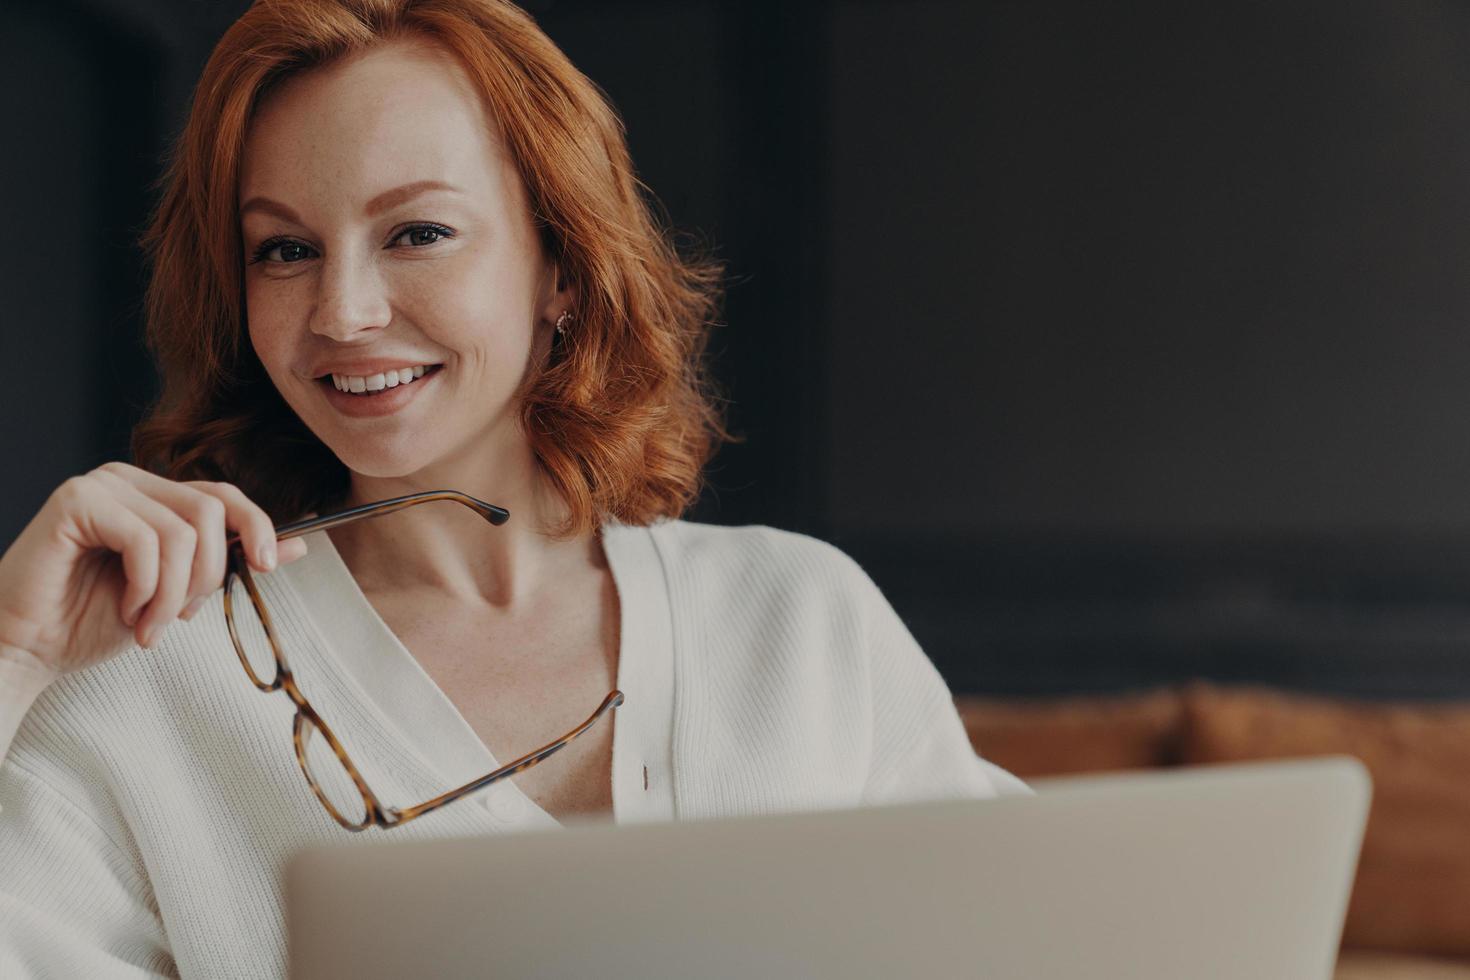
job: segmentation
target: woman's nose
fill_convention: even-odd
[[[312,331],[322,336],[341,341],[349,340],[362,333],[387,326],[390,319],[390,306],[383,283],[369,261],[345,256],[323,262],[317,303],[310,324]]]

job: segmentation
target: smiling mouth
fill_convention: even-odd
[[[368,397],[378,395],[414,383],[439,371],[443,365],[435,364],[402,369],[366,376],[353,376],[329,374],[317,379],[319,383],[332,386],[338,391],[346,394]]]

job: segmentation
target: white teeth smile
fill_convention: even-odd
[[[335,387],[340,391],[355,393],[374,392],[410,383],[416,379],[422,377],[431,365],[422,365],[389,370],[385,372],[367,376],[355,376],[332,374],[332,380]]]

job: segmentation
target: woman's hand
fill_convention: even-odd
[[[200,481],[174,482],[122,462],[110,462],[84,475],[65,480],[0,559],[0,657],[26,661],[62,675],[111,658],[135,643],[149,648],[175,618],[189,619],[226,578],[227,532],[237,532],[252,570],[264,572],[305,555],[305,542],[298,538],[276,544],[271,518],[232,484]]]

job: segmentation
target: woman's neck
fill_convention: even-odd
[[[486,606],[511,614],[524,608],[560,578],[606,564],[598,534],[589,531],[569,539],[554,539],[546,532],[567,517],[566,503],[545,483],[533,461],[518,480],[474,481],[463,477],[448,485],[428,485],[433,480],[420,473],[407,480],[354,479],[347,506],[424,490],[457,490],[506,508],[512,517],[505,525],[494,526],[468,507],[449,501],[425,503],[380,517],[359,521],[327,533],[365,594],[414,593]]]

